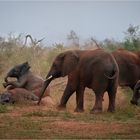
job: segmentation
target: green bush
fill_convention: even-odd
[[[139,26],[137,26],[129,25],[129,26],[125,34],[126,34],[125,40],[124,43],[124,48],[130,51],[132,51],[139,50],[140,48],[140,37]]]

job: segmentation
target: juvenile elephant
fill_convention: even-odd
[[[124,49],[119,49],[113,52],[112,53],[119,67],[119,85],[122,86],[127,86],[131,88],[133,90],[134,94],[138,93],[140,92],[135,89],[135,87],[135,86],[138,80],[140,80],[140,51],[135,52],[131,52]],[[134,101],[134,97],[131,101],[131,103],[136,104],[138,99],[135,99]],[[135,93],[134,91],[135,90]]]
[[[98,50],[79,50],[67,51],[60,54],[56,57],[52,65],[44,83],[44,86],[41,92],[40,97],[38,104],[39,104],[46,88],[47,88],[50,82],[56,78],[63,77],[67,75],[68,75],[68,82],[60,102],[59,108],[66,108],[66,104],[71,95],[75,92],[76,92],[76,102],[77,106],[75,110],[77,112],[82,112],[84,109],[83,104],[83,100],[85,87],[91,88],[95,93],[96,97],[95,105],[91,111],[91,113],[97,112],[101,112],[102,110],[102,99],[105,91],[107,91],[109,96],[109,102],[108,111],[113,112],[115,109],[115,99],[118,82],[118,77],[119,73],[118,66],[113,56],[107,52],[105,52],[101,49],[96,49]]]
[[[28,62],[23,63],[18,65],[16,65],[12,68],[11,68],[7,74],[4,79],[5,79],[5,83],[3,83],[3,85],[6,89],[7,86],[7,91],[2,94],[1,95],[0,101],[1,103],[8,102],[12,102],[18,98],[23,97],[27,99],[36,100],[40,99],[39,98],[39,95],[43,85],[44,81],[41,77],[38,76],[33,74],[30,70],[30,66],[29,66]],[[17,78],[17,81],[8,81],[8,78],[11,77]],[[49,86],[45,92],[44,97],[47,96],[49,96]]]

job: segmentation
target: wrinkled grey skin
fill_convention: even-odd
[[[9,88],[13,88],[18,87],[19,88],[24,86],[26,82],[26,75],[25,74],[29,71],[30,67],[28,63],[29,62],[25,62],[25,63],[17,65],[10,69],[6,76],[4,77],[5,83],[3,84],[5,88],[6,87],[10,85],[11,87]],[[11,81],[13,82],[8,81],[9,76],[10,77],[13,78],[17,78],[18,81]]]
[[[4,79],[5,80],[5,84],[4,82],[3,85],[6,89],[6,92],[3,93],[0,102],[1,103],[5,102],[8,103],[8,98],[10,103],[12,99],[13,100],[18,101],[18,99],[24,98],[22,99],[27,99],[35,101],[37,101],[42,87],[44,82],[44,80],[40,77],[36,75],[34,75],[30,70],[29,71],[30,67],[28,63],[29,62],[26,62],[15,66],[9,70],[9,71],[6,75]],[[9,77],[13,77],[17,79],[16,81],[9,81],[8,79]],[[45,93],[45,96],[49,96],[49,90],[47,89]]]

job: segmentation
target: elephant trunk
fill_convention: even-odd
[[[8,80],[8,76],[9,78],[8,73],[4,78],[4,80],[7,84]]]
[[[49,77],[48,75],[45,81],[42,89],[41,92],[39,99],[37,104],[39,105],[44,94],[46,89],[49,85],[52,80],[53,80],[53,76],[51,74]]]
[[[139,90],[140,86],[139,88],[140,84],[140,83],[138,83],[135,85],[134,92],[131,102],[133,104],[138,105],[138,100],[140,96]]]
[[[10,70],[6,75],[4,78],[4,79],[7,84],[8,80],[8,77],[12,77],[13,72]]]

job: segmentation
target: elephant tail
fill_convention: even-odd
[[[117,76],[118,75],[116,71],[115,74],[113,76],[109,76],[105,74],[104,73],[105,77],[106,77],[110,80],[115,79]]]
[[[110,55],[113,61],[114,65],[113,71],[112,72],[112,76],[110,76],[104,73],[105,77],[106,77],[110,80],[112,80],[118,77],[119,75],[119,68],[117,63],[115,59],[112,54]]]
[[[108,75],[104,73],[104,76],[108,78],[110,80],[112,80],[116,78],[117,77],[118,77],[119,72],[118,67],[113,71],[113,75],[111,76]]]

